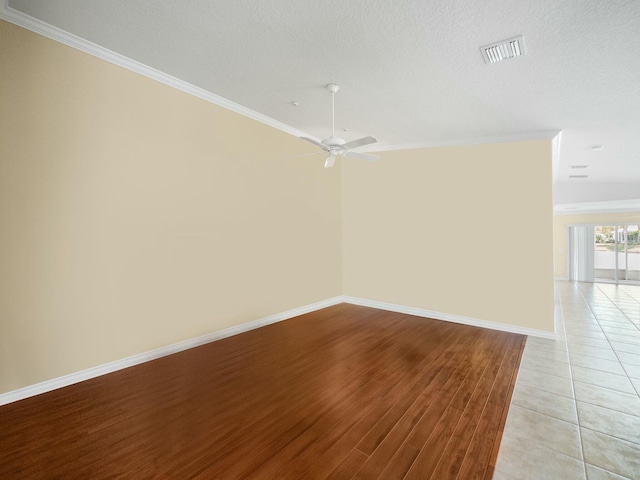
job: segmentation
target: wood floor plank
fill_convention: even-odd
[[[491,473],[525,337],[346,304],[341,304],[24,400],[0,407],[0,478],[92,478],[196,478],[249,479],[402,478],[481,478]]]
[[[310,468],[307,469],[302,476],[298,477],[313,480],[318,480],[327,478],[336,467],[351,453],[356,450],[355,446],[372,427],[375,423],[392,405],[388,398],[379,398],[371,404],[365,407],[364,413],[355,425],[351,428],[327,450],[317,458]]]
[[[438,399],[430,405],[430,406],[399,449],[395,453],[386,466],[375,478],[392,479],[403,479],[413,464],[420,453],[425,447],[425,445],[430,445],[429,441],[436,427],[442,418],[449,405],[448,401],[442,399]]]
[[[413,404],[420,394],[424,391],[425,387],[422,383],[416,382],[410,388],[403,392],[391,409],[386,413],[357,445],[358,449],[367,455],[371,455],[394,427],[402,416],[404,416],[409,406]],[[443,355],[430,364],[430,371],[437,373],[433,378],[448,376],[452,370],[451,362],[443,363],[448,359]],[[446,383],[443,380],[442,384]]]
[[[468,408],[463,413],[451,436],[448,441],[431,478],[442,480],[455,480],[464,459],[476,426],[477,420],[476,413],[473,408]]]
[[[487,364],[498,361],[500,356],[500,350],[496,350],[485,359],[474,372],[478,374],[470,373],[465,380],[451,404],[455,407],[464,409],[462,416],[447,444],[431,478],[440,480],[456,479],[472,440],[489,397],[490,376],[486,376]],[[466,405],[461,402],[467,399]]]
[[[450,437],[453,433],[462,415],[462,411],[450,405],[449,405],[441,417],[430,435],[428,445],[422,448],[420,453],[416,458],[405,478],[408,480],[422,480],[430,478],[437,465]]]
[[[402,478],[409,469],[417,455],[433,432],[438,419],[444,412],[448,404],[448,399],[452,403],[456,399],[465,396],[464,389],[472,389],[474,383],[466,382],[466,378],[475,378],[481,373],[488,359],[482,362],[477,362],[471,366],[471,362],[461,362],[459,358],[449,356],[447,366],[423,392],[420,398],[414,402],[420,405],[427,402],[429,398],[434,398],[438,401],[431,405],[406,438],[406,445],[398,445],[399,438],[393,443],[393,437],[386,438],[384,443],[367,461],[359,473],[362,478],[376,478],[374,474],[376,470],[380,472],[377,478]],[[459,373],[466,374],[465,382],[459,383]],[[460,350],[466,343],[456,343],[456,350]],[[477,369],[479,374],[474,374]],[[478,339],[477,344],[482,343]],[[445,392],[449,392],[448,397]],[[492,355],[496,354],[494,350]]]
[[[480,434],[476,428],[471,443],[463,460],[458,471],[457,480],[481,480],[485,478],[485,473],[487,469],[493,448],[493,443],[486,437]]]
[[[481,433],[487,436],[489,440],[493,440],[493,448],[489,457],[489,461],[486,469],[484,478],[487,480],[492,480],[501,440],[511,400],[517,377],[517,371],[521,361],[526,339],[527,338],[512,338],[511,341],[514,347],[511,351],[510,365],[512,366],[508,389],[502,405],[502,414],[498,426],[498,431],[496,435],[492,437],[492,431],[486,431],[482,430]]]
[[[367,456],[359,450],[355,449],[354,448],[341,464],[328,476],[325,478],[332,480],[340,480],[352,477],[353,473],[357,471],[361,464],[366,460]]]
[[[371,451],[368,458],[354,478],[360,479],[369,478],[376,478],[386,467],[389,462],[422,418],[430,406],[436,399],[443,401],[447,391],[453,397],[458,388],[460,375],[468,375],[468,365],[452,355],[446,355],[450,352],[445,351],[441,358],[447,361],[428,385],[421,385],[422,389],[417,397],[407,396],[411,403],[398,403],[397,406],[402,408],[401,414],[390,432],[375,444],[375,451]],[[456,389],[450,389],[453,385]],[[361,450],[361,444],[357,447]]]

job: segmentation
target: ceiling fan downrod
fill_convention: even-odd
[[[331,84],[326,85],[326,88],[331,92],[332,98],[332,137],[335,138],[335,93],[340,89],[339,85],[331,83]]]

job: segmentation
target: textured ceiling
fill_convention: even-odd
[[[562,130],[556,182],[615,184],[622,181],[639,186],[634,199],[640,196],[640,0],[460,0],[438,1],[412,0],[294,0],[250,1],[172,0],[9,0],[9,7],[183,80],[320,139],[330,135],[330,97],[323,85],[333,82],[342,86],[336,98],[336,126],[347,141],[366,135],[378,137],[380,147],[413,144],[464,143],[470,139],[516,138],[537,132]],[[478,47],[523,34],[528,55],[493,65],[485,64]],[[587,180],[570,180],[567,175],[576,173],[570,165],[588,165],[577,173],[590,175]],[[620,198],[595,198],[585,200],[625,200]],[[604,145],[600,151],[591,150],[593,145]]]

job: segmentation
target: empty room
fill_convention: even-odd
[[[640,479],[640,58],[634,48],[640,41],[640,3],[628,0],[512,1],[294,2],[1,0],[0,5],[0,479],[585,479]]]

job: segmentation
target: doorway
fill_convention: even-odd
[[[611,224],[609,225],[577,225],[569,227],[568,237],[569,265],[569,277],[570,281],[593,282],[600,282],[620,284],[640,284],[640,253],[639,224]]]
[[[638,237],[639,229],[639,224],[622,224],[620,225],[599,225],[594,227],[594,276],[596,281],[600,281],[616,283],[640,283],[640,245]]]

